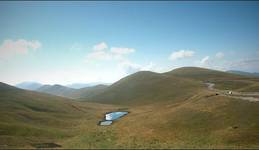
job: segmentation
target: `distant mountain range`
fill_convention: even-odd
[[[91,83],[78,83],[68,84],[64,86],[71,88],[78,89],[79,89],[87,87],[90,87],[98,85],[110,85],[110,83],[97,82],[93,82]]]
[[[255,73],[241,71],[234,70],[231,70],[227,71],[227,72],[236,74],[248,76],[259,77],[259,73],[257,72],[253,72]]]
[[[37,89],[36,90],[36,91],[44,93],[46,93],[54,95],[66,97],[71,97],[68,95],[70,95],[77,90],[75,89],[64,86],[56,84],[54,85],[44,85],[40,87]]]
[[[215,79],[238,78],[241,76],[247,76],[254,77],[258,75],[258,73],[251,73],[231,70],[226,72],[219,71],[193,67],[184,67],[168,72],[162,74],[146,71],[139,72],[126,77],[111,85],[103,84],[98,82],[92,83],[77,83],[66,85],[61,85],[57,84],[53,85],[43,85],[39,83],[35,82],[25,82],[15,85],[20,88],[49,94],[59,96],[76,99],[88,100],[95,101],[103,103],[125,103],[129,104],[133,100],[135,104],[135,101],[144,101],[141,99],[150,100],[163,99],[165,100],[171,97],[170,95],[175,94],[169,91],[178,91],[178,95],[183,91],[178,89],[186,88],[184,92],[189,91],[188,93],[193,94],[192,92],[194,87],[198,88],[203,86],[193,81],[193,79],[198,81],[202,80],[203,81],[211,80]],[[191,82],[185,79],[192,79]],[[174,88],[176,84],[178,88]],[[158,97],[154,95],[162,95]],[[182,80],[178,80],[179,77]],[[159,89],[165,89],[162,91]],[[181,95],[185,95],[184,93]]]
[[[110,85],[110,83],[97,82],[94,82],[90,83],[75,83],[64,85],[60,85],[63,86],[75,89],[79,89],[83,88],[88,87],[99,85]],[[17,87],[23,89],[31,90],[35,90],[41,87],[42,86],[43,86],[45,85],[37,82],[27,81],[25,82],[24,82],[14,85]],[[58,85],[57,83],[56,85]]]
[[[70,84],[65,86],[57,84],[51,85],[44,85],[40,83],[34,82],[22,82],[24,83],[17,84],[16,87],[27,90],[35,91],[43,93],[70,98],[74,98],[78,99],[83,98],[89,98],[103,90],[104,88],[108,87],[108,84],[102,84],[101,82],[89,83],[88,84],[80,83]]]
[[[43,87],[43,84],[36,82],[24,82],[20,83],[16,85],[15,86],[22,89],[31,90],[35,90],[41,87],[42,85]]]

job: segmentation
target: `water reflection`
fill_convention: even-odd
[[[113,123],[111,122],[122,117],[123,116],[128,114],[128,112],[110,112],[105,114],[105,119],[102,121],[100,121],[99,125],[105,125],[103,126],[107,125],[111,125]]]

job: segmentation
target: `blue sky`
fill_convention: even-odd
[[[125,76],[140,70],[148,70],[158,72],[163,72],[184,66],[196,66],[221,70],[240,70],[259,73],[259,2],[229,2],[221,1],[215,2],[195,1],[166,1],[162,2],[148,1],[136,2],[132,1],[124,2],[82,2],[52,2],[48,1],[38,2],[0,2],[0,62],[1,82],[15,84],[24,81],[36,81],[51,84],[67,84],[77,82],[114,82]]]

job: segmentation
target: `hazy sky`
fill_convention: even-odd
[[[149,70],[157,72],[163,72],[184,66],[197,66],[221,70],[240,70],[252,72],[259,72],[259,2],[224,2],[188,1],[180,2],[174,1],[156,2],[152,1],[132,2],[64,2],[4,2],[0,1],[0,81],[5,83],[14,84],[24,81],[35,81],[52,84],[54,83],[65,84],[76,82],[113,82],[127,75],[140,70]]]

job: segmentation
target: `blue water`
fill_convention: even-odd
[[[112,123],[112,121],[102,121],[101,120],[100,125],[104,126],[113,124]]]
[[[112,121],[116,120],[122,117],[123,116],[128,114],[128,112],[109,112],[111,113],[106,113],[105,115],[105,119],[99,123],[101,124],[99,125],[103,125],[103,126],[107,125],[111,125],[112,123]]]
[[[107,113],[105,116],[105,120],[111,120],[112,121],[117,119],[129,113],[127,112],[110,112],[112,113]]]

